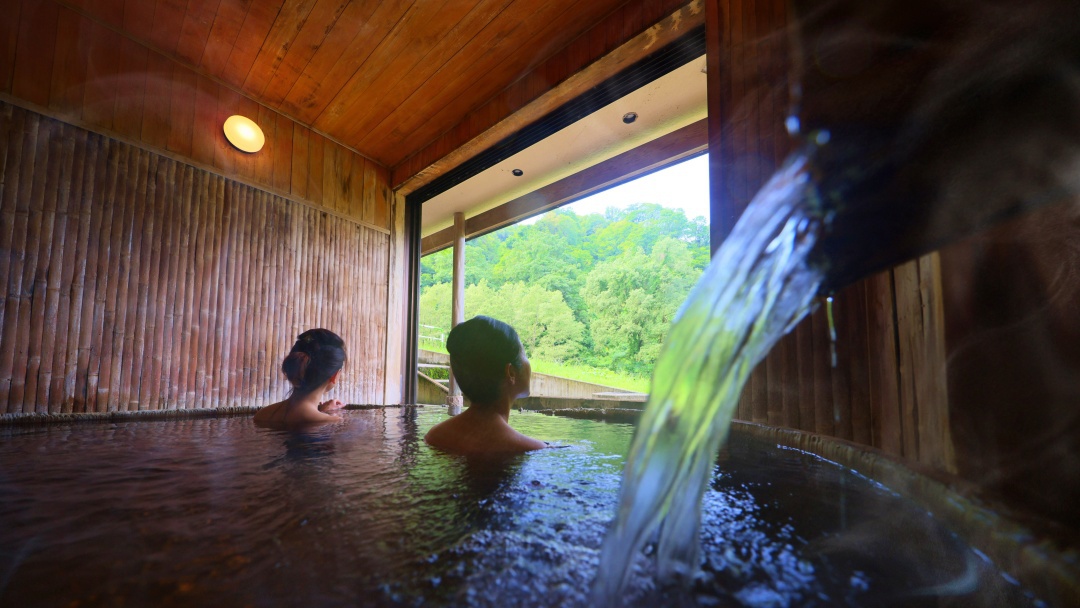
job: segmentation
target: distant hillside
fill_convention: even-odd
[[[518,224],[466,243],[466,318],[482,313],[510,323],[519,332],[530,358],[560,363],[579,364],[635,375],[649,374],[670,321],[709,261],[708,228],[703,218],[687,219],[682,211],[669,209],[653,204],[638,204],[623,210],[610,209],[604,214],[579,215],[565,209],[549,213],[533,224]],[[420,312],[421,334],[437,341],[449,330],[451,301],[452,253],[450,249],[422,258]]]

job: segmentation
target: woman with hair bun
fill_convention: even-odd
[[[324,413],[343,408],[344,404],[336,399],[320,402],[326,391],[333,387],[346,360],[343,340],[335,333],[327,329],[317,328],[302,333],[282,363],[281,369],[293,388],[286,400],[262,408],[255,413],[254,421],[259,425],[280,427],[316,423],[342,421],[340,416]]]
[[[425,436],[425,442],[434,447],[457,454],[513,453],[529,451],[546,447],[544,442],[528,437],[510,427],[508,419],[511,406],[516,398],[529,396],[531,367],[515,330],[508,324],[486,316],[477,316],[454,327],[449,334],[446,345],[450,356],[451,369],[464,395],[472,403],[466,411],[434,426]]]

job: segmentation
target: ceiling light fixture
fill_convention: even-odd
[[[265,143],[265,137],[262,131],[256,123],[250,119],[239,115],[234,115],[225,120],[223,130],[228,141],[238,149],[244,152],[250,153],[259,152]]]
[[[523,171],[520,169],[516,168],[512,170],[512,174],[519,177],[523,175]]]
[[[626,124],[630,124],[636,121],[638,117],[637,112],[629,112],[623,115],[622,121]]]

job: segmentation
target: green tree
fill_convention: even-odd
[[[568,241],[560,234],[552,233],[542,227],[528,226],[529,230],[523,230],[506,241],[507,248],[492,270],[492,283],[496,285],[517,282],[541,286],[544,290],[560,292],[580,322],[585,316],[585,305],[580,294],[584,276],[582,262],[573,256]]]
[[[604,366],[633,373],[650,373],[673,317],[701,273],[693,264],[693,256],[686,243],[666,236],[658,241],[649,255],[637,248],[597,265],[588,275],[583,295],[589,303],[591,336],[594,342],[594,361]]]
[[[518,333],[529,357],[547,361],[564,362],[575,360],[582,350],[583,323],[578,322],[558,291],[544,289],[538,285],[527,285],[521,282],[507,283],[494,290],[484,280],[480,284],[468,287],[465,294],[466,318],[482,314],[501,320],[513,326]]]
[[[448,248],[441,251],[422,257],[421,262],[420,281],[422,289],[442,283],[450,283],[452,280],[453,252],[452,248]]]

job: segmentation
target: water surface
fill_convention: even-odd
[[[586,606],[603,538],[616,507],[620,475],[633,431],[632,426],[514,412],[510,422],[525,433],[566,446],[497,462],[476,462],[439,453],[422,443],[423,433],[446,416],[444,407],[348,411],[345,422],[302,433],[258,429],[248,417],[150,422],[86,423],[0,430],[0,606]],[[913,504],[832,463],[735,433],[721,454],[718,470],[703,498],[702,571],[690,591],[655,589],[651,542],[632,561],[625,605],[814,606],[1034,606],[1022,591]]]

